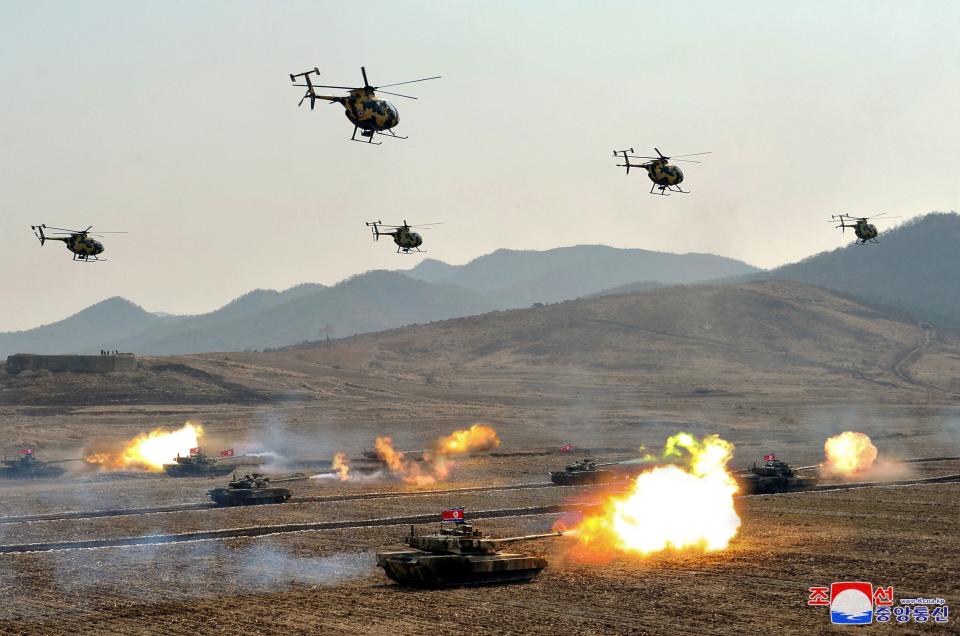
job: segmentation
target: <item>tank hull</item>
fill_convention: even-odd
[[[413,550],[377,553],[377,563],[389,578],[402,585],[425,588],[453,587],[527,582],[537,576],[548,564],[544,558],[527,555],[506,553],[465,555],[461,554],[434,554]]]
[[[46,478],[53,478],[61,476],[66,472],[64,468],[52,466],[39,466],[41,467],[22,468],[4,467],[0,469],[0,478],[7,479],[23,479]]]
[[[166,464],[163,469],[167,475],[173,477],[219,476],[222,476],[230,473],[236,468],[228,465],[219,466],[215,464],[204,464],[200,465],[190,464]]]
[[[563,486],[608,483],[622,478],[622,476],[608,470],[594,470],[590,471],[558,471],[549,473],[551,480],[554,484]]]
[[[768,494],[807,490],[818,484],[818,479],[810,477],[799,477],[787,478],[771,476],[751,476],[742,477],[739,481],[742,494]]]
[[[232,506],[253,505],[282,503],[290,499],[292,492],[288,489],[271,487],[254,489],[238,488],[218,488],[209,490],[208,494],[213,502],[220,506]]]

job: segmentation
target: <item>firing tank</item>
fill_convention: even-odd
[[[554,484],[563,486],[606,483],[619,479],[624,476],[616,471],[600,468],[617,464],[609,463],[598,464],[591,457],[587,457],[582,460],[567,465],[563,471],[549,472],[551,480]]]
[[[82,461],[82,458],[44,462],[37,459],[31,449],[29,452],[22,452],[12,457],[3,456],[3,465],[0,469],[0,478],[22,479],[33,478],[52,478],[61,476],[67,469],[54,465],[74,461]]]
[[[186,456],[177,455],[172,464],[164,464],[163,468],[166,474],[172,477],[213,476],[227,475],[235,469],[234,465],[221,462],[217,459],[210,457],[200,449],[196,449],[197,453],[192,452]]]
[[[767,459],[762,466],[753,465],[751,469],[737,474],[737,479],[741,486],[741,493],[746,494],[761,494],[776,493],[809,489],[818,482],[817,476],[801,476],[785,462],[775,459]]]
[[[271,478],[258,473],[244,475],[238,480],[234,474],[234,479],[229,482],[227,488],[217,488],[206,491],[208,495],[218,506],[226,506],[249,505],[282,503],[290,499],[292,492],[286,488],[271,486]],[[279,479],[275,483],[306,479],[306,477]]]
[[[531,580],[548,565],[546,559],[531,555],[498,551],[500,547],[510,543],[559,536],[562,532],[503,538],[488,538],[465,522],[451,529],[443,528],[436,534],[416,535],[413,526],[405,542],[413,549],[376,553],[377,563],[389,578],[401,584],[416,587],[448,587],[523,582]]]

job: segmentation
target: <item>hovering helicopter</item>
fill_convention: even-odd
[[[421,235],[411,231],[411,228],[422,228],[441,223],[432,223],[419,226],[409,226],[405,220],[403,226],[390,225],[386,225],[379,221],[367,222],[366,225],[372,228],[372,234],[375,241],[381,236],[392,236],[394,242],[398,247],[397,253],[411,254],[413,249],[417,252],[424,253],[418,248],[423,242]],[[381,231],[381,228],[393,228],[393,232]]]
[[[355,125],[351,140],[358,141],[356,135],[359,128],[361,136],[367,138],[365,142],[377,145],[381,143],[372,141],[375,134],[401,139],[408,138],[396,135],[392,130],[399,122],[399,116],[396,107],[385,100],[378,98],[375,92],[382,88],[436,79],[442,76],[437,76],[378,86],[370,86],[364,66],[360,68],[365,82],[363,87],[353,87],[322,85],[313,85],[311,79],[311,74],[321,75],[317,67],[299,74],[289,74],[294,86],[306,87],[306,92],[299,102],[298,108],[306,99],[310,99],[310,107],[313,111],[317,99],[340,104],[345,108],[346,117]],[[315,92],[315,88],[329,88],[349,90],[348,96],[335,96],[319,95]],[[413,99],[417,97],[384,91],[380,93]],[[295,84],[300,76],[305,80],[306,84]]]
[[[625,167],[628,175],[631,167],[645,168],[652,183],[650,194],[668,195],[668,192],[689,193],[681,188],[679,184],[684,180],[684,176],[680,168],[669,164],[671,157],[665,156],[655,147],[658,157],[640,156],[633,155],[634,149],[630,148],[626,150],[614,151],[614,157],[622,156],[626,164],[617,164],[618,167]],[[651,160],[641,164],[631,164],[629,158],[639,158]],[[710,152],[704,152],[678,156],[683,157],[710,154]],[[701,163],[700,161],[676,158],[680,161],[694,163]],[[660,192],[653,192],[656,188]]]
[[[83,230],[69,230],[61,228],[48,227],[44,223],[31,227],[42,246],[47,241],[62,241],[73,254],[73,260],[86,262],[103,261],[107,260],[98,257],[104,250],[103,244],[91,237],[106,234],[127,233],[125,232],[101,232],[97,234],[90,234],[91,226]],[[48,236],[44,230],[54,230],[57,236]],[[61,237],[60,234],[67,234]]]
[[[870,218],[875,218],[886,215],[886,213],[879,214],[872,217],[854,217],[848,214],[842,213],[835,215],[831,215],[831,223],[840,222],[834,227],[842,229],[844,233],[846,228],[853,228],[857,239],[854,244],[864,245],[869,242],[874,243],[880,243],[877,239],[879,232],[874,224],[869,223]],[[846,221],[854,221],[847,225]],[[889,218],[898,218],[896,217],[886,217]]]

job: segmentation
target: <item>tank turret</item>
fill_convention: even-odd
[[[400,584],[418,587],[446,587],[521,582],[532,580],[548,564],[544,558],[527,554],[503,552],[501,548],[511,543],[561,536],[562,532],[499,538],[487,537],[469,524],[463,523],[451,528],[443,528],[434,534],[416,534],[413,527],[405,541],[411,550],[384,552],[377,553],[377,565],[382,568],[387,576]]]

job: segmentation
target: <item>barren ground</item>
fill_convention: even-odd
[[[201,369],[197,386],[219,386],[254,399],[223,403],[177,390],[168,370],[112,380],[112,393],[100,379],[43,377],[0,384],[0,435],[8,452],[27,446],[46,459],[76,457],[91,440],[125,438],[157,426],[178,426],[189,418],[206,426],[205,448],[273,449],[285,459],[267,467],[273,475],[284,475],[318,465],[340,449],[357,458],[377,435],[391,435],[401,449],[419,449],[449,431],[481,420],[495,427],[503,443],[497,453],[463,459],[440,489],[541,482],[572,458],[556,451],[566,442],[605,461],[634,457],[640,444],[655,449],[673,432],[717,433],[737,444],[734,467],[744,467],[770,451],[794,465],[817,464],[826,436],[846,429],[868,432],[885,458],[960,455],[955,388],[959,361],[953,337],[896,321],[860,325],[888,344],[878,351],[869,340],[858,358],[846,366],[830,359],[829,342],[800,361],[792,341],[747,352],[718,318],[705,349],[693,349],[686,337],[643,334],[621,344],[630,357],[608,346],[597,350],[597,365],[543,358],[517,363],[518,352],[491,351],[480,365],[464,364],[473,328],[465,326],[458,356],[448,322],[335,344],[274,353],[213,354],[146,362]],[[609,563],[578,563],[568,552],[571,539],[540,540],[527,547],[550,558],[550,566],[531,584],[412,592],[392,584],[373,564],[373,552],[396,545],[406,526],[365,527],[162,545],[0,555],[0,633],[110,632],[120,634],[266,633],[432,634],[463,630],[480,634],[657,634],[832,633],[828,610],[806,606],[807,588],[842,579],[893,585],[897,597],[942,596],[960,613],[960,483],[738,498],[743,525],[728,549],[708,555],[670,553],[644,559],[618,555]],[[341,483],[325,479],[290,483],[296,497],[402,490],[404,497],[159,513],[85,519],[0,523],[0,545],[131,536],[300,522],[370,519],[432,513],[459,504],[471,512],[596,499],[595,489],[551,487],[442,494],[386,480]],[[161,475],[89,473],[74,465],[64,478],[0,483],[0,516],[200,502],[223,478],[172,479]],[[500,536],[549,530],[557,514],[478,520],[483,529]],[[898,477],[959,473],[960,461],[914,465]],[[955,616],[946,626],[873,626],[870,631],[959,633]],[[400,343],[405,338],[430,353],[407,350],[416,361],[403,365]],[[589,358],[596,340],[574,351]],[[60,398],[45,403],[43,394],[55,388]],[[864,320],[859,309],[842,322]],[[177,366],[177,382],[192,376]]]

